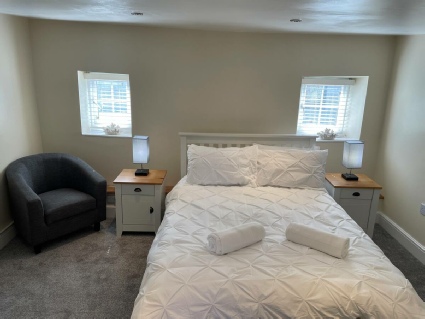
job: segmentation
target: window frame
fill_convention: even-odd
[[[353,94],[364,94],[364,98],[367,91],[359,92],[353,89],[356,85],[358,79],[351,77],[338,77],[324,76],[322,77],[304,77],[301,84],[298,110],[297,127],[297,134],[316,134],[326,128],[334,130],[338,138],[346,139],[347,138],[359,138],[362,123],[364,105],[353,105]],[[337,86],[341,87],[340,94],[338,101],[338,105],[333,105],[336,100],[332,98],[324,99],[323,95],[325,91],[326,87],[332,87]],[[312,88],[315,86],[322,87],[320,96],[316,96],[316,103],[305,104],[308,98],[306,91],[309,87]],[[306,116],[305,108],[310,108],[310,118],[316,120],[316,123],[310,123],[306,122],[309,117],[308,114]],[[353,116],[352,112],[360,114],[360,123],[355,123],[354,126],[350,122],[352,118],[357,122],[359,119],[358,115]],[[334,115],[327,114],[321,115],[322,112],[330,111],[332,109],[337,109]],[[318,116],[314,117],[312,110],[317,107]],[[320,120],[327,121],[334,121],[334,124],[330,123],[326,123],[320,124]],[[361,77],[366,79],[366,89],[368,77]]]
[[[129,74],[106,73],[98,72],[78,71],[78,81],[80,104],[81,135],[97,136],[120,137],[132,137],[132,121],[131,92]],[[121,127],[118,134],[107,133],[105,129],[113,123]],[[115,91],[114,84],[124,84],[125,91],[124,95],[122,95],[122,90]],[[124,112],[120,111],[114,111],[116,104],[121,104],[126,103]],[[102,111],[102,103],[106,103],[111,104],[111,112],[106,111]],[[102,82],[110,82],[109,86],[110,94],[109,98],[107,93],[108,84],[94,83],[95,81]],[[93,115],[94,109],[98,109],[97,118]],[[93,101],[95,96],[96,101]],[[103,89],[101,85],[105,86]],[[105,89],[105,92],[101,92]],[[122,96],[125,98],[120,98]]]

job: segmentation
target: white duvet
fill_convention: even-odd
[[[167,211],[148,255],[147,266],[131,318],[364,318],[425,318],[424,304],[404,275],[387,259],[383,253],[363,231],[323,189],[292,189],[268,187],[237,187],[188,185],[183,178],[167,197]],[[335,258],[318,251],[287,241],[284,231],[290,222],[297,222],[336,234],[350,237],[350,247],[346,259]],[[265,227],[266,234],[263,241],[223,256],[212,255],[206,248],[207,234],[252,221],[260,223]]]

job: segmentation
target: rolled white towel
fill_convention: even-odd
[[[220,255],[226,254],[233,251],[238,250],[242,248],[253,244],[263,239],[265,235],[264,227],[260,224],[255,222],[251,222],[221,231],[212,233],[207,236],[207,249],[211,252]]]
[[[333,234],[297,223],[290,223],[286,230],[286,235],[287,239],[295,243],[303,245],[325,253],[338,258],[345,258],[348,252],[349,246],[349,238],[344,237]]]

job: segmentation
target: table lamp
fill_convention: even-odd
[[[149,162],[149,138],[150,137],[146,136],[135,135],[133,138],[133,163],[137,164],[141,164],[141,168],[136,170],[135,173],[136,176],[147,176],[149,173],[149,169],[145,169],[143,168],[143,164],[145,164]]]
[[[343,173],[342,176],[345,180],[352,181],[357,181],[358,177],[356,175],[351,173],[352,169],[362,168],[362,161],[364,146],[364,141],[344,141],[343,161],[342,162],[343,166],[349,169],[350,173]]]

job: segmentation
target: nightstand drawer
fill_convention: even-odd
[[[374,190],[372,189],[352,188],[344,188],[346,189],[341,189],[341,191],[340,198],[351,199],[361,199],[363,200],[368,199],[372,199]]]
[[[133,184],[132,184],[126,184],[122,185],[122,194],[125,195],[146,195],[151,196],[155,195],[155,189],[154,185]]]

